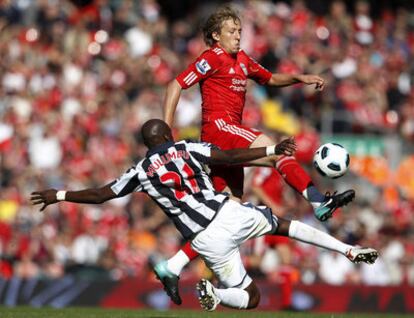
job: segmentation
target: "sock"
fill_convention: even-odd
[[[301,167],[294,157],[290,156],[289,157],[285,156],[278,160],[276,164],[276,168],[288,184],[297,191],[302,194],[303,192],[312,182],[309,176],[305,170]]]
[[[219,299],[221,304],[230,307],[234,308],[243,309],[247,308],[249,300],[249,294],[245,290],[237,288],[232,288],[222,289],[214,288],[215,293],[216,295]]]
[[[325,196],[318,191],[314,186],[310,177],[306,171],[300,166],[296,159],[292,156],[285,156],[278,160],[276,164],[276,168],[282,176],[287,183],[298,192],[302,194],[311,204],[314,209],[320,206],[321,202],[324,202]]]
[[[182,270],[190,261],[189,257],[181,250],[179,250],[174,256],[167,260],[167,269],[174,274],[178,276],[179,276]]]
[[[188,257],[190,261],[195,259],[195,258],[199,256],[199,254],[191,248],[191,244],[190,241],[187,241],[183,247],[181,249]]]
[[[338,252],[346,256],[346,252],[353,247],[340,241],[328,234],[310,226],[298,221],[292,220],[289,229],[289,237],[293,238],[300,241],[321,247],[327,249]]]
[[[314,209],[320,206],[321,204],[325,199],[325,195],[321,194],[316,188],[313,184],[310,184],[302,193],[305,198],[309,201]]]

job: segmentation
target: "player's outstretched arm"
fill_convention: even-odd
[[[213,149],[211,151],[211,164],[238,164],[248,162],[268,156],[274,156],[283,155],[290,156],[294,154],[297,146],[294,138],[291,137],[284,140],[278,144],[273,146],[263,147],[258,148],[238,149],[233,149],[222,151],[223,150]]]
[[[30,200],[33,205],[43,204],[39,211],[42,211],[49,205],[56,203],[60,201],[67,201],[69,202],[80,203],[99,204],[117,197],[117,195],[112,191],[111,186],[114,182],[111,183],[100,188],[96,188],[86,189],[78,191],[64,191],[62,190],[58,191],[55,189],[50,189],[32,192]]]
[[[174,116],[178,103],[181,93],[182,88],[178,82],[178,81],[174,79],[174,80],[169,83],[167,87],[165,96],[163,110],[164,108],[164,121],[171,127],[173,127],[174,117]]]
[[[298,83],[302,83],[308,85],[315,85],[315,89],[319,90],[323,90],[325,86],[325,80],[318,75],[306,74],[280,74],[274,73],[266,85],[276,86],[280,87],[289,86]]]

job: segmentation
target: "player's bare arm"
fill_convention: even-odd
[[[111,186],[114,182],[110,183],[100,188],[94,188],[86,189],[78,191],[59,191],[55,189],[49,189],[40,191],[36,191],[32,193],[30,199],[32,204],[34,205],[43,204],[39,211],[42,211],[49,205],[56,203],[60,201],[67,201],[77,203],[99,204],[115,198],[118,196],[112,191]]]
[[[298,83],[302,83],[308,85],[315,85],[315,89],[319,90],[323,90],[325,86],[325,80],[318,75],[306,74],[280,74],[274,73],[267,84],[268,85],[281,87],[288,86]]]
[[[174,79],[168,84],[165,96],[163,110],[164,108],[164,121],[171,127],[173,127],[174,117],[174,116],[176,109],[181,93],[182,88],[178,82]]]
[[[265,147],[244,149],[233,149],[222,151],[223,150],[212,149],[211,154],[212,164],[238,164],[248,162],[268,156],[281,155],[292,156],[296,150],[297,144],[296,146],[295,138],[291,137],[284,140],[277,145]]]

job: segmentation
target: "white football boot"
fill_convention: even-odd
[[[354,247],[350,249],[349,249],[346,254],[347,258],[354,263],[359,263],[363,262],[369,264],[374,264],[379,254],[377,253],[379,252],[374,249],[370,248],[358,247]]]
[[[219,303],[220,303],[220,301],[216,294],[215,294],[213,285],[209,281],[205,279],[201,279],[199,283],[198,282],[196,286],[199,297],[198,297],[200,305],[204,310],[209,311],[214,311]]]

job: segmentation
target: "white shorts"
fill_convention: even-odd
[[[258,207],[248,203],[242,204],[232,200],[228,200],[222,207],[213,221],[209,224],[207,228],[196,235],[191,244],[193,249],[199,253],[205,261],[207,266],[213,271],[216,276],[225,287],[233,287],[245,289],[253,280],[248,276],[241,259],[239,250],[239,246],[248,239],[261,236],[274,231],[277,226],[277,219],[272,213],[270,209],[265,207]]]

